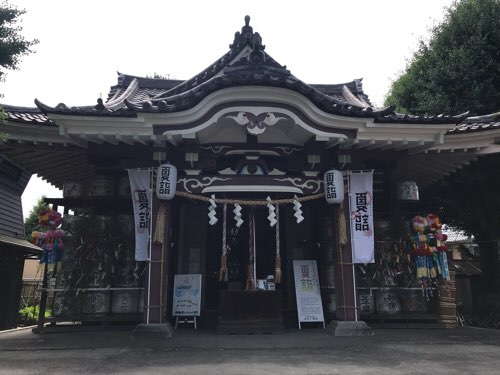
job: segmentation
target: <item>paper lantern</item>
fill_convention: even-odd
[[[398,195],[398,199],[404,201],[418,201],[419,199],[419,194],[418,187],[415,181],[401,181],[399,182],[398,183],[397,189]]]
[[[176,167],[170,164],[163,164],[158,167],[157,173],[156,188],[156,194],[158,198],[164,200],[168,200],[172,199],[175,195],[176,191],[177,177],[177,171]]]
[[[329,204],[340,203],[344,200],[344,181],[342,172],[338,170],[330,170],[324,173],[324,191],[326,200]]]

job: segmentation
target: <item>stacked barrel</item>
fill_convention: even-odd
[[[456,291],[455,278],[455,272],[450,270],[450,280],[444,280],[440,281],[439,290],[439,302],[440,320],[444,327],[449,329],[455,328],[457,324],[456,313],[455,295]]]

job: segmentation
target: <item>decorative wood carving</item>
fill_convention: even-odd
[[[266,112],[255,115],[249,112],[245,112],[230,112],[223,117],[234,120],[238,125],[246,126],[248,134],[256,135],[264,133],[268,126],[272,126],[282,120],[288,120],[291,118],[288,116],[283,114],[279,114],[271,112]]]
[[[192,176],[180,178],[177,183],[177,190],[187,192],[194,194],[200,194],[209,192],[254,191],[286,192],[309,195],[318,193],[322,190],[323,181],[313,178],[301,176],[293,177],[279,178],[275,176],[267,176],[261,175],[257,176],[241,175],[224,175],[224,177],[218,176]]]

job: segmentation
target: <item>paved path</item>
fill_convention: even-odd
[[[212,333],[185,329],[178,330],[172,339],[145,338],[129,339],[130,330],[119,329],[85,332],[32,334],[28,329],[0,334],[0,374],[218,374],[427,374],[500,374],[500,331],[459,327],[453,330],[395,329],[375,330],[374,337],[331,337],[321,329],[294,330],[278,335],[241,335],[219,336]]]

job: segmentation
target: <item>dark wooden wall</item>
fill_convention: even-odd
[[[0,235],[6,236],[16,239],[24,239],[24,228],[21,196],[29,180],[31,175],[0,153]],[[17,327],[18,312],[22,286],[22,276],[24,264],[25,252],[22,248],[8,245],[4,242],[0,242],[0,330]]]
[[[22,276],[24,264],[24,251],[14,247],[10,247],[0,242],[0,330],[14,328],[17,326],[18,315],[22,286]]]
[[[29,180],[31,175],[8,159],[0,153],[0,234],[16,238],[24,239],[24,229],[21,196]]]

